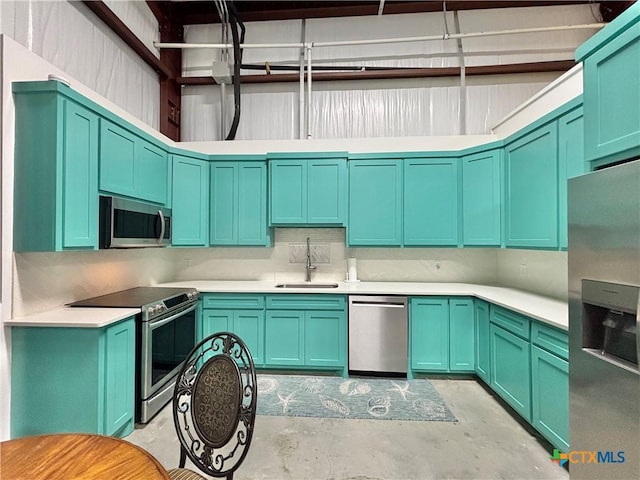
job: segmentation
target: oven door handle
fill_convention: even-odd
[[[197,302],[190,307],[175,314],[167,318],[153,322],[149,322],[149,328],[151,331],[164,325],[187,313],[191,312],[197,308]]]

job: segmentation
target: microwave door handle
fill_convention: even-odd
[[[158,210],[158,215],[160,219],[160,233],[158,238],[157,239],[158,243],[161,243],[164,237],[165,231],[165,219],[163,214],[161,210]]]

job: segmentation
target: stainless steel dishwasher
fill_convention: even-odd
[[[349,371],[381,373],[400,373],[406,375],[408,359],[408,331],[407,298],[399,296],[357,296],[349,295]]]

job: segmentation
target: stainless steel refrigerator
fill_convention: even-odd
[[[640,284],[640,160],[602,169],[568,181],[569,206],[568,210],[569,232],[568,255],[569,293],[569,321],[570,447],[569,458],[571,479],[640,479],[640,375],[638,370],[640,319],[638,315]]]

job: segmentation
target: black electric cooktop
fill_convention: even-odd
[[[156,287],[138,287],[130,289],[90,298],[68,304],[68,306],[75,307],[99,307],[122,308],[140,308],[150,304],[154,304],[163,301],[173,299],[176,297],[185,296],[190,292],[196,292],[196,289],[186,288]]]

